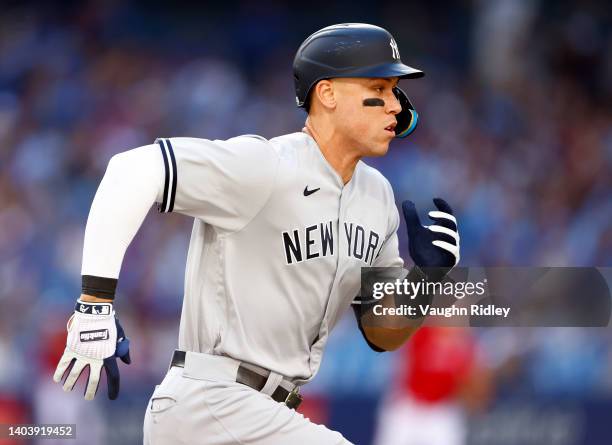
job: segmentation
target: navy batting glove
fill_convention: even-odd
[[[415,264],[422,269],[433,268],[438,268],[440,272],[440,278],[459,262],[460,257],[459,248],[460,239],[457,228],[457,222],[449,205],[442,198],[435,198],[433,202],[438,210],[429,212],[429,217],[435,224],[428,226],[422,226],[415,205],[412,201],[405,201],[401,204],[407,227],[409,242],[409,253]]]
[[[113,356],[104,359],[103,364],[106,373],[108,388],[108,395],[109,399],[114,400],[118,397],[120,386],[120,377],[119,370],[116,359],[118,358],[126,364],[130,364],[131,360],[129,352],[129,346],[130,340],[125,335],[124,331],[117,318],[115,318],[115,322],[117,330],[117,344],[115,352]]]

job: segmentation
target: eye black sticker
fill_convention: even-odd
[[[380,106],[384,107],[386,102],[382,99],[378,98],[368,98],[363,100],[363,106]]]

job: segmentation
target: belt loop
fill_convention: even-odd
[[[263,388],[259,391],[262,393],[271,396],[283,380],[283,376],[274,372],[270,371],[270,373]]]

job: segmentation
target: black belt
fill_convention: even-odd
[[[262,375],[240,364],[238,368],[236,382],[246,385],[260,392],[266,384],[270,371],[266,371],[268,375]],[[285,403],[288,408],[295,409],[299,406],[302,400],[302,396],[297,391],[297,387],[294,391],[289,391],[279,385],[270,397],[280,403]],[[185,364],[186,351],[175,350],[172,357],[171,366],[184,368]]]

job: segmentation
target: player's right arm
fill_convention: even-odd
[[[122,261],[128,246],[142,224],[151,206],[157,201],[161,201],[164,188],[164,166],[159,147],[152,144],[114,155],[111,159],[92,203],[85,230],[82,268],[81,275],[114,279],[118,279]],[[108,296],[101,293],[93,296],[103,297]]]
[[[223,141],[214,141],[192,138],[159,139],[156,143],[131,150],[113,156],[93,201],[85,232],[82,271],[83,276],[118,278],[124,254],[153,204],[157,202],[159,213],[175,212],[202,219],[220,231],[232,232],[243,228],[259,210],[270,195],[278,161],[277,155],[265,139],[248,136],[242,136]]]
[[[153,144],[133,149],[113,156],[97,191],[90,210],[85,232],[82,269],[82,293],[69,323],[67,345],[53,378],[58,383],[67,374],[64,390],[71,390],[85,367],[90,367],[85,399],[92,399],[97,391],[100,373],[103,367],[108,375],[110,399],[116,398],[119,391],[119,374],[116,363],[117,356],[129,364],[129,343],[115,317],[112,303],[124,254],[153,204],[159,203],[158,211],[166,213],[173,211],[199,218],[215,227],[217,231],[233,232],[245,226],[266,202],[271,192],[278,162],[277,154],[263,138],[239,137],[224,141],[212,141],[188,138],[162,139]]]
[[[92,400],[97,392],[102,368],[107,373],[108,395],[111,400],[118,397],[120,383],[119,370],[115,359],[119,358],[126,363],[130,363],[129,342],[115,314],[113,300],[121,263],[126,249],[143,221],[151,205],[161,196],[162,190],[160,183],[163,177],[163,168],[159,154],[154,151],[155,146],[150,145],[113,156],[98,189],[91,207],[85,232],[82,272],[82,293],[75,306],[74,312],[67,325],[68,330],[66,347],[53,376],[54,381],[60,383],[65,376],[63,387],[65,391],[71,391],[85,368],[89,368],[85,396],[86,400]]]

